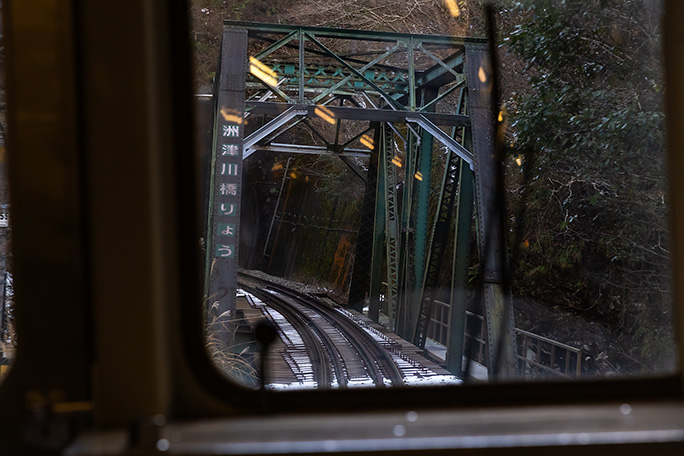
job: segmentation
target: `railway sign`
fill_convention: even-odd
[[[212,153],[212,164],[210,218],[208,238],[207,287],[207,307],[208,321],[212,323],[218,337],[226,344],[230,345],[232,318],[235,314],[236,304],[238,247],[243,149],[245,90],[245,76],[247,61],[247,34],[246,30],[225,29],[218,74],[214,90],[216,102],[214,115],[216,132]]]

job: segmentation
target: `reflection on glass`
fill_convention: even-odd
[[[333,124],[335,124],[335,117],[333,112],[329,109],[324,106],[317,106],[314,111],[315,114],[324,120],[328,123]]]
[[[243,118],[237,110],[232,110],[225,108],[221,108],[220,112],[223,117],[227,122],[232,123],[239,125],[243,123]]]
[[[478,77],[480,81],[480,82],[485,83],[487,80],[487,76],[485,71],[483,67],[480,67],[478,71]]]
[[[458,17],[460,14],[460,9],[456,1],[457,0],[445,0],[444,2],[447,7],[449,10],[450,15],[454,17]]]
[[[264,64],[254,57],[250,57],[250,73],[252,74],[267,84],[271,86],[278,86],[278,81],[276,73],[270,68]]]
[[[602,2],[506,1],[498,5],[500,81],[492,81],[482,40],[450,36],[484,36],[481,1],[446,1],[424,6],[423,14],[407,14],[408,2],[373,0],[374,20],[360,12],[312,1],[274,8],[272,23],[297,23],[305,27],[250,24],[248,62],[238,52],[228,64],[231,71],[244,64],[244,89],[227,103],[206,101],[200,153],[208,197],[204,203],[207,252],[207,346],[218,366],[231,378],[257,388],[265,359],[268,388],[343,388],[404,385],[451,384],[495,378],[494,359],[508,363],[507,380],[653,375],[672,371],[677,356],[672,331],[662,106],[663,82],[659,51],[661,2],[642,0],[643,7]],[[249,20],[254,12],[197,0],[197,62],[218,61],[222,17]],[[496,119],[503,125],[496,140],[504,145],[505,207],[499,205],[485,172],[494,142],[479,119]],[[222,274],[212,237],[229,237],[222,246],[239,264],[236,290],[210,287],[213,278]],[[200,63],[197,73],[198,87],[213,83],[215,97],[237,89]],[[254,332],[264,318],[278,326],[278,337],[265,354]],[[486,88],[500,82],[505,109],[489,105]],[[489,250],[506,251],[507,265],[489,257]],[[491,248],[498,229],[505,235],[505,246]],[[343,25],[342,29],[307,28],[306,24]],[[235,161],[223,162],[217,155],[228,149]],[[239,216],[239,230],[228,221],[221,216]],[[510,291],[503,286],[505,271],[511,271]],[[207,30],[207,17],[216,19],[216,29]],[[227,207],[217,197],[236,197]],[[486,221],[499,219],[505,224],[493,227]],[[370,35],[350,29],[379,30]],[[228,23],[225,31],[246,26]]]
[[[364,135],[360,138],[360,142],[365,146],[372,150],[374,147],[374,139],[368,135],[366,135],[368,134]]]

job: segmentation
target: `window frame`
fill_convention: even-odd
[[[18,414],[25,410],[24,398],[30,390],[64,390],[66,401],[94,400],[96,425],[104,427],[124,426],[158,412],[174,420],[260,413],[261,393],[230,382],[216,369],[204,348],[204,322],[200,305],[202,292],[196,246],[199,235],[197,187],[194,134],[186,125],[194,125],[188,4],[185,0],[130,0],[105,17],[95,2],[53,0],[53,10],[35,8],[51,2],[7,1],[8,82],[10,177],[17,186],[12,189],[13,227],[28,234],[15,240],[14,256],[27,259],[16,264],[15,287],[18,302],[24,308],[17,316],[19,331],[26,341],[18,347],[17,363],[0,389],[0,408],[11,412],[0,414],[0,434],[6,442],[21,442],[22,429]],[[654,378],[536,382],[430,387],[269,392],[266,398],[272,413],[285,414],[315,411],[323,413],[431,408],[441,410],[495,406],[582,404],[667,401],[682,403],[682,356],[677,374]],[[684,79],[683,2],[666,0],[665,37],[668,143],[676,336],[682,348],[684,259],[684,159],[676,150],[684,143],[684,90],[674,84]],[[58,222],[74,246],[75,263],[58,255],[60,246],[52,246],[51,257],[38,256],[31,242],[45,237],[28,202],[37,201],[30,181],[59,178],[71,185],[63,200],[51,201],[40,226]],[[41,100],[31,93],[38,81],[35,75],[56,74],[54,84],[42,87],[43,95],[59,101],[53,114],[62,124],[52,126],[43,144],[33,143],[31,120],[40,113]],[[76,270],[71,289],[52,297],[31,281],[36,268],[50,268],[61,278]],[[126,233],[131,244],[111,249],[112,233],[104,209],[141,215]],[[58,324],[73,321],[75,337],[64,344],[58,343],[62,328],[57,324],[36,325],[30,318],[40,314]],[[41,150],[62,158],[50,169],[40,169],[30,163]],[[53,356],[70,358],[52,369],[40,364],[44,347],[53,342]],[[66,55],[66,60],[36,58],[23,52],[28,48],[36,52],[39,44],[49,56]],[[128,167],[142,160],[145,171],[126,182]],[[132,280],[126,295],[112,295],[120,280]],[[46,31],[42,42],[30,44],[35,29]],[[126,148],[118,148],[123,140],[110,131],[126,132]],[[14,151],[21,151],[22,160],[11,161]],[[130,340],[120,343],[122,328]],[[46,313],[44,302],[47,298],[53,304]],[[77,303],[67,292],[77,293]],[[68,208],[63,218],[55,215]]]

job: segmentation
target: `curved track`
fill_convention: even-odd
[[[284,298],[266,290],[248,286],[243,286],[246,290],[263,300],[270,307],[283,315],[298,333],[304,342],[310,357],[315,381],[319,385],[331,387],[336,379],[340,386],[346,386],[346,377],[344,373],[344,367],[338,356],[335,343],[330,335],[316,323],[315,316],[301,311],[301,306],[289,299]]]
[[[337,386],[344,388],[363,378],[378,387],[404,385],[403,376],[393,359],[391,354],[370,334],[342,312],[332,308],[317,298],[291,290],[268,281],[251,276],[240,274],[241,288],[258,297],[270,307],[281,314],[296,329],[307,348],[317,384],[323,386],[334,386],[337,379]]]

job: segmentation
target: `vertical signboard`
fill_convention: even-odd
[[[235,300],[237,281],[238,239],[239,227],[244,127],[245,83],[247,59],[247,31],[242,29],[224,29],[219,69],[216,80],[215,101],[215,131],[214,135],[212,176],[209,232],[207,248],[207,254],[210,258],[208,301],[210,318],[226,343],[230,342],[231,327],[234,320],[236,307]]]

